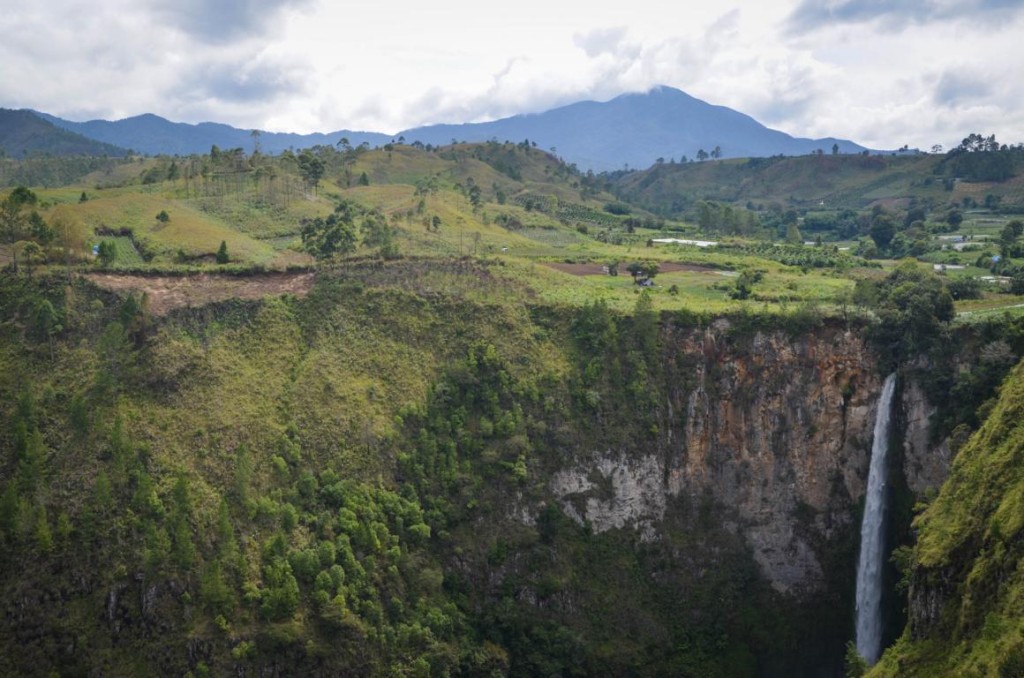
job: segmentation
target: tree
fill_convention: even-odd
[[[60,315],[51,302],[45,298],[37,302],[33,313],[32,320],[33,330],[37,337],[45,340],[49,347],[51,359],[54,355],[54,342],[57,335],[63,330]]]
[[[33,241],[21,241],[15,245],[15,250],[20,250],[26,269],[27,274],[30,278],[32,276],[34,264],[42,260],[44,253],[40,245]]]
[[[0,203],[0,242],[12,243],[20,239],[25,235],[26,223],[25,209],[36,204],[38,200],[36,194],[24,187],[20,186],[12,190]]]
[[[311,187],[315,193],[322,178],[325,172],[325,165],[322,159],[313,153],[308,149],[304,149],[297,159],[300,174],[308,187]]]
[[[398,249],[394,239],[394,230],[387,221],[385,216],[377,210],[373,210],[364,217],[362,225],[363,239],[363,244],[368,247],[377,247],[382,257],[386,259],[392,259],[398,257]]]
[[[707,159],[709,157],[707,152],[703,149],[699,149],[697,155],[697,156],[698,161],[703,161]]]
[[[879,249],[883,250],[887,248],[895,235],[896,231],[895,223],[893,219],[890,215],[883,213],[879,213],[873,217],[870,231],[870,235]]]
[[[786,241],[791,244],[801,244],[803,241],[802,235],[796,223],[788,223],[786,234]]]
[[[839,153],[839,147],[838,143],[834,143],[832,147],[832,155],[838,155]]]
[[[743,300],[748,299],[751,295],[753,291],[753,285],[762,280],[762,274],[759,272],[743,271],[737,278],[735,284],[735,289],[728,294],[732,299]]]
[[[229,262],[229,256],[226,241],[222,240],[219,248],[216,254],[216,262],[219,264],[225,264]]]
[[[869,667],[865,659],[861,656],[857,650],[856,645],[852,640],[847,643],[844,659],[844,678],[860,678],[866,674]]]
[[[628,265],[627,270],[634,279],[634,283],[639,285],[644,283],[645,281],[653,279],[657,275],[659,267],[657,262],[653,261],[644,261],[640,262],[634,262]]]
[[[338,203],[333,213],[326,218],[319,217],[302,220],[301,237],[303,248],[317,260],[326,260],[340,254],[345,254],[355,250],[357,242],[357,226],[354,219],[361,214],[361,209],[351,201],[343,200]]]
[[[261,613],[265,618],[271,621],[282,621],[291,618],[298,609],[299,601],[299,588],[290,565],[285,558],[277,558],[264,569],[264,581],[265,587],[262,592]]]
[[[169,223],[170,219],[168,212],[166,210],[162,210],[156,215],[155,219],[163,224]]]
[[[98,244],[97,255],[102,266],[109,266],[116,258],[116,248],[113,242],[108,240],[103,240]]]
[[[369,186],[370,182],[367,174],[364,170],[361,174],[358,181],[359,185],[364,186]]]
[[[937,343],[946,340],[945,326],[955,315],[952,296],[940,277],[931,272],[920,269],[915,261],[908,261],[900,265],[881,281],[858,280],[854,292],[856,300],[874,308],[881,322],[872,329],[873,336],[890,360],[896,361],[918,355]]]

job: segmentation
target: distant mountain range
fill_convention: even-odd
[[[712,105],[670,87],[658,87],[645,93],[621,95],[607,102],[580,102],[536,114],[520,115],[484,123],[440,124],[404,130],[393,135],[347,130],[307,135],[261,132],[256,139],[250,131],[216,123],[178,124],[150,114],[114,121],[71,122],[41,112],[38,119],[87,139],[147,154],[183,155],[208,152],[212,146],[252,149],[257,141],[265,154],[337,143],[344,137],[353,145],[365,143],[376,147],[403,136],[407,143],[446,144],[452,141],[529,140],[544,149],[555,148],[558,155],[582,168],[597,171],[649,167],[659,158],[696,158],[701,149],[707,153],[719,148],[721,158],[808,154],[820,149],[829,154],[835,144],[841,153],[858,153],[867,149],[851,141],[832,138],[815,139],[797,138],[762,125],[751,117],[723,106]],[[17,153],[2,142],[5,118],[0,118],[0,144],[10,156]]]
[[[253,136],[252,131],[235,128],[225,124],[208,122],[196,124],[176,123],[152,114],[145,114],[116,121],[95,120],[86,122],[72,122],[43,113],[37,115],[59,127],[90,138],[124,147],[145,154],[189,155],[195,153],[208,153],[214,144],[223,149],[242,147],[251,151],[257,141],[263,153],[276,154],[290,148],[298,149],[321,145],[334,145],[343,137],[348,138],[353,147],[365,142],[372,146],[382,145],[392,140],[392,136],[378,133],[341,130],[336,132],[307,134],[260,132],[258,139]]]

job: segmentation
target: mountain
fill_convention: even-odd
[[[620,169],[625,165],[640,168],[654,164],[656,159],[686,156],[694,160],[701,149],[709,153],[718,146],[722,157],[764,157],[776,155],[805,155],[820,149],[828,153],[836,143],[841,153],[858,153],[866,149],[850,141],[832,138],[816,139],[797,138],[766,127],[749,116],[723,106],[712,105],[676,89],[662,86],[645,93],[621,95],[607,102],[579,102],[539,114],[521,115],[486,123],[428,126],[401,132],[407,139],[436,144],[449,143],[453,138],[468,141],[485,141],[491,139],[520,141],[527,138],[544,148],[556,147],[559,155],[582,168],[598,171]]]
[[[123,156],[127,154],[126,149],[97,141],[59,127],[27,110],[0,109],[0,148],[6,156],[23,157],[27,155],[40,154],[63,156],[75,155],[112,156]]]
[[[235,128],[225,124],[208,122],[193,124],[172,122],[154,114],[145,114],[116,121],[94,120],[86,122],[73,122],[39,112],[39,116],[59,127],[99,141],[116,144],[147,154],[187,155],[194,153],[208,153],[214,144],[222,148],[253,148],[252,130]],[[264,153],[276,154],[290,148],[305,148],[317,145],[334,145],[344,136],[355,146],[365,142],[373,146],[386,143],[393,138],[384,134],[341,130],[336,132],[307,134],[260,132],[259,145]]]
[[[394,135],[342,130],[325,134],[294,134],[262,132],[259,141],[263,152],[273,153],[320,144],[334,144],[345,136],[354,146],[365,142],[376,147],[402,135],[409,142],[443,145],[454,139],[462,141],[513,140],[529,139],[543,149],[556,148],[558,155],[584,169],[600,171],[631,167],[640,168],[652,165],[659,158],[696,158],[701,149],[709,153],[718,147],[723,158],[810,154],[819,149],[830,153],[835,143],[841,153],[858,153],[866,149],[852,142],[833,138],[814,139],[798,138],[768,128],[749,116],[723,106],[711,105],[676,89],[661,86],[645,93],[621,95],[607,102],[580,102],[537,114],[519,115],[486,123],[438,124],[405,130]],[[210,122],[197,124],[174,123],[150,113],[117,121],[72,122],[41,113],[41,117],[62,128],[98,140],[150,154],[184,154],[208,152],[211,146],[251,148],[254,142],[250,131]]]

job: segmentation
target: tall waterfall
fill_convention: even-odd
[[[859,654],[871,665],[877,662],[882,652],[882,628],[881,599],[882,595],[886,518],[886,481],[889,431],[896,377],[894,372],[886,378],[878,404],[861,532],[861,541],[856,584],[856,644]]]

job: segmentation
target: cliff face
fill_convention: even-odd
[[[855,505],[863,493],[880,381],[873,358],[861,334],[832,326],[796,337],[780,332],[759,332],[742,340],[734,339],[728,321],[718,321],[705,330],[673,328],[662,330],[666,379],[662,424],[658,442],[629,449],[601,450],[591,458],[555,474],[549,485],[569,516],[599,532],[626,526],[636,527],[645,539],[657,538],[656,525],[672,502],[695,504],[711,500],[728,530],[742,534],[763,574],[779,592],[797,593],[818,591],[824,583],[822,548],[856,520]],[[922,476],[922,487],[933,480]],[[906,455],[917,462],[923,455]],[[924,406],[912,406],[916,415]]]
[[[915,381],[908,381],[903,386],[901,402],[904,423],[903,436],[903,468],[908,487],[918,498],[938,489],[948,476],[953,455],[947,440],[932,444],[930,432],[930,419],[936,412],[936,408],[929,403],[920,385]]]

